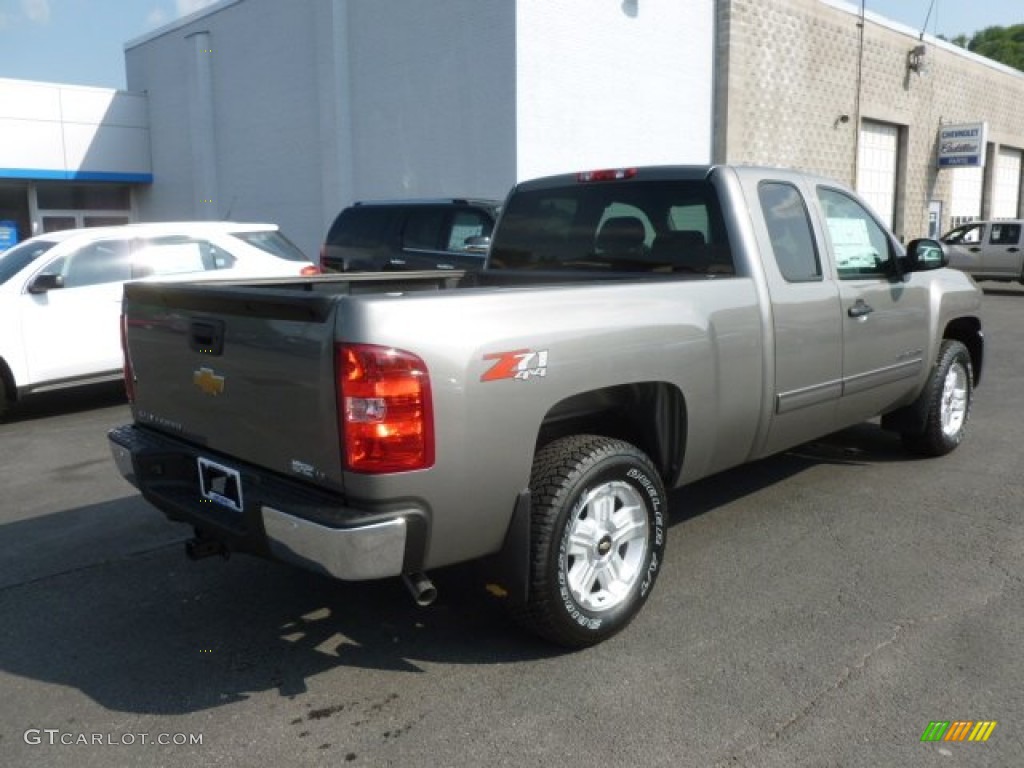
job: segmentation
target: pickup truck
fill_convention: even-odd
[[[958,227],[941,237],[949,255],[949,267],[969,273],[976,280],[1012,281],[1024,283],[1024,221],[1017,220],[975,221]]]
[[[166,516],[196,529],[186,548],[193,558],[238,551],[289,562],[345,581],[402,577],[421,605],[437,595],[429,570],[479,559],[489,592],[505,599],[517,621],[552,642],[576,648],[595,644],[624,628],[646,602],[665,561],[670,490],[878,416],[914,452],[935,456],[950,453],[962,441],[983,359],[980,291],[968,276],[947,268],[943,244],[915,239],[905,250],[852,191],[833,181],[786,170],[723,166],[603,169],[519,183],[509,194],[493,235],[486,268],[476,272],[361,273],[218,285],[128,284],[123,303],[125,373],[134,422],[109,433],[118,470]]]

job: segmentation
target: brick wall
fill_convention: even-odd
[[[849,11],[823,0],[719,0],[717,12],[716,60],[719,80],[716,90],[718,128],[714,159],[725,162],[779,165],[820,173],[854,185],[858,118],[896,124],[901,128],[901,162],[894,229],[908,240],[926,233],[928,200],[944,201],[943,231],[947,228],[952,170],[936,170],[936,147],[939,125],[945,123],[988,121],[991,163],[998,145],[1024,150],[1024,74],[987,61],[930,37],[925,36],[927,71],[923,76],[908,71],[908,51],[922,42],[912,30],[867,14],[861,56],[859,13],[852,4]]]

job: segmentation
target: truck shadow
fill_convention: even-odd
[[[349,668],[423,674],[436,664],[483,665],[527,662],[564,653],[521,631],[507,616],[501,603],[484,592],[475,565],[453,567],[432,573],[440,596],[427,610],[416,607],[398,580],[345,584],[279,564],[242,556],[191,563],[184,558],[182,542],[189,532],[168,522],[136,496],[0,526],[0,549],[9,555],[0,576],[0,612],[5,618],[5,642],[0,645],[0,668],[9,675],[78,690],[109,710],[159,715],[184,714],[214,708],[268,691],[300,702],[310,679]],[[897,460],[899,441],[870,427],[859,428],[684,488],[686,514],[672,520],[676,526],[723,503],[732,502],[822,462],[843,464]],[[629,638],[624,634],[584,653],[615,658]]]
[[[882,430],[877,424],[864,423],[799,446],[786,452],[726,471],[684,487],[670,494],[670,525],[674,526],[724,505],[755,493],[815,466],[824,464],[846,466],[913,461],[919,459],[904,449],[898,435]]]

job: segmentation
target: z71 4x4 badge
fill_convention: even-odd
[[[528,380],[535,377],[546,377],[547,368],[548,350],[535,351],[526,349],[519,349],[506,352],[487,354],[482,359],[495,361],[488,370],[483,373],[480,380],[486,382],[510,379],[517,380]]]

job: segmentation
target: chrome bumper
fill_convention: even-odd
[[[328,509],[338,525],[327,525],[286,510],[295,505],[295,495],[285,482],[251,466],[240,471],[252,490],[246,494],[245,510],[240,514],[217,507],[199,497],[195,472],[198,450],[167,437],[143,432],[128,426],[110,431],[109,443],[118,472],[142,493],[145,499],[174,521],[190,523],[211,537],[222,540],[229,548],[278,559],[343,580],[365,580],[400,576],[411,568],[418,571],[418,557],[408,562],[410,546],[417,552],[422,552],[423,512],[417,508],[392,508],[385,514],[369,517],[365,510],[351,508],[336,496],[324,495],[319,501],[320,509]]]
[[[403,517],[355,528],[333,529],[286,513],[264,505],[261,509],[263,522],[271,554],[276,558],[313,570],[319,570],[341,580],[363,580],[399,576],[402,572],[406,542],[406,523]]]

